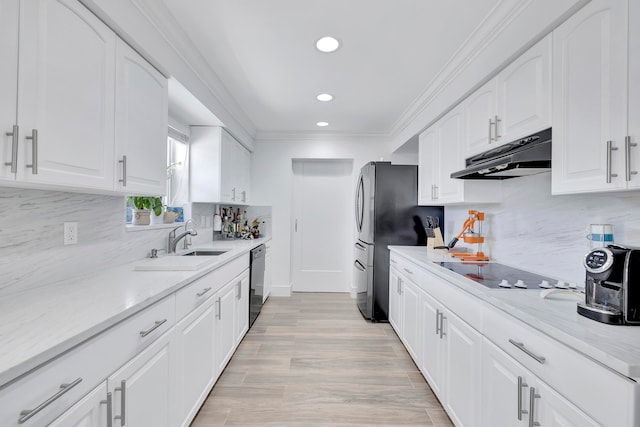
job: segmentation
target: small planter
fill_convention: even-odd
[[[138,210],[134,209],[133,211],[132,222],[133,225],[149,225],[150,223],[150,217],[151,211],[149,210]]]
[[[164,216],[164,212],[162,211],[161,210],[160,215],[156,215],[154,211],[150,211],[150,224],[155,225],[159,224],[163,224]]]
[[[174,223],[175,220],[177,215],[176,214],[175,212],[167,211],[165,211],[163,215],[163,220],[164,224],[169,224]]]

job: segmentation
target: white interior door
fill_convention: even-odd
[[[293,160],[294,185],[292,199],[293,212],[292,249],[292,291],[315,292],[348,292],[352,258],[351,253],[351,242],[353,234],[353,199],[352,160],[337,159],[333,160]]]

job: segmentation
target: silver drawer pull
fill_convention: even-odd
[[[33,409],[29,410],[24,410],[20,412],[21,416],[18,421],[18,424],[22,424],[27,421],[41,411],[65,394],[77,385],[82,382],[82,378],[78,378],[70,383],[65,383],[60,385],[61,390]]]
[[[117,161],[122,164],[122,179],[119,179],[119,182],[121,182],[123,187],[127,187],[127,156],[123,154],[122,160]]]
[[[534,387],[531,387],[530,392],[529,418],[529,427],[536,427],[540,426],[540,423],[534,420],[535,400],[536,399],[541,397],[536,391]]]
[[[403,268],[404,271],[409,274],[413,274],[414,273],[410,270],[406,268]]]
[[[32,135],[25,138],[32,141],[32,164],[24,165],[28,168],[32,168],[32,174],[38,174],[38,129],[32,129]]]
[[[534,359],[538,362],[542,364],[545,363],[546,359],[545,357],[537,355],[530,350],[526,348],[524,344],[520,342],[516,342],[515,340],[509,338],[509,342]]]
[[[121,392],[121,414],[113,417],[116,420],[120,420],[121,427],[125,426],[126,424],[126,380],[121,380],[121,387],[117,387],[113,390]]]
[[[106,404],[106,405],[107,427],[113,427],[113,406],[112,393],[108,391],[107,395],[107,399],[100,402],[102,404]]]
[[[522,377],[518,375],[518,390],[517,394],[518,402],[517,406],[518,416],[518,420],[522,422],[522,416],[528,414],[528,411],[522,407],[523,392],[523,388],[527,388],[528,386],[524,381]]]
[[[17,173],[17,165],[18,149],[18,145],[19,125],[13,125],[12,132],[6,132],[5,135],[8,136],[12,136],[12,147],[11,162],[5,162],[5,166],[11,166],[11,173]]]
[[[151,333],[158,328],[168,320],[166,318],[160,321],[155,321],[154,325],[150,328],[149,329],[144,331],[140,331],[140,335],[141,337],[145,337]]]
[[[209,287],[202,290],[202,291],[196,294],[198,296],[196,297],[201,297],[210,291],[213,288]]]
[[[611,183],[613,178],[619,176],[612,172],[612,152],[618,150],[618,148],[613,146],[613,141],[609,139],[606,143],[606,183]]]

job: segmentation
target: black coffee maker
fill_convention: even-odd
[[[594,249],[587,253],[584,259],[584,265],[586,269],[585,302],[578,303],[577,312],[586,317],[603,323],[621,325],[640,325],[640,249],[624,247],[617,245],[610,245],[606,247]]]

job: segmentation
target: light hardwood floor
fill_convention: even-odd
[[[445,412],[389,324],[367,322],[362,318],[353,299],[347,294],[294,293],[290,298],[269,298],[257,320],[241,344],[194,421],[191,427],[228,426],[360,426],[366,425],[389,426],[452,426]]]

